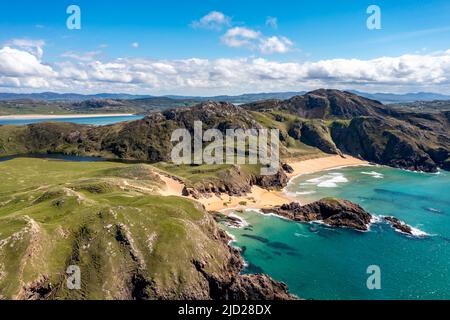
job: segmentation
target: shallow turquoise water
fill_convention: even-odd
[[[130,116],[111,116],[91,117],[69,118],[64,118],[58,117],[46,119],[12,119],[4,120],[0,119],[0,125],[25,125],[34,123],[47,122],[67,122],[79,124],[96,125],[106,125],[126,121],[142,119],[142,116],[137,116],[134,115]]]
[[[373,214],[395,216],[431,236],[423,238],[411,238],[396,232],[384,223],[373,224],[369,232],[364,233],[342,228],[330,228],[324,225],[295,223],[273,216],[266,216],[253,211],[239,213],[251,226],[244,229],[228,229],[236,238],[235,245],[244,249],[243,255],[248,264],[247,273],[267,273],[276,279],[287,283],[291,292],[303,298],[326,299],[450,299],[450,175],[447,171],[436,174],[417,173],[382,167],[352,167],[304,176],[294,179],[286,191],[301,199],[315,200],[329,196],[344,198],[358,203]],[[367,267],[375,264],[381,268],[381,290],[368,290],[366,283],[368,276]]]

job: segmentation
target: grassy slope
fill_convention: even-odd
[[[324,156],[325,154],[317,148],[306,144],[289,136],[288,132],[292,125],[297,121],[313,121],[311,120],[306,120],[290,113],[277,110],[269,112],[260,112],[252,111],[251,113],[256,120],[265,127],[269,128],[280,129],[280,136],[284,137],[285,141],[282,141],[283,144],[280,151],[281,158],[294,158],[298,160],[304,160]],[[283,121],[276,121],[278,116]]]
[[[72,298],[109,299],[128,298],[141,295],[172,298],[200,294],[201,277],[192,264],[193,260],[208,261],[207,267],[214,273],[222,269],[228,253],[224,245],[211,238],[215,227],[208,215],[197,208],[193,202],[181,198],[144,195],[129,185],[136,185],[147,190],[159,188],[161,182],[152,173],[152,167],[144,165],[128,165],[113,163],[73,163],[33,159],[16,159],[1,163],[2,180],[0,187],[0,296],[8,298],[29,296],[37,287],[50,289],[52,298]],[[68,265],[80,265],[82,276],[82,291],[67,290],[65,284],[65,271]],[[150,283],[153,291],[139,292],[141,283]]]

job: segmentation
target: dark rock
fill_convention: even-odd
[[[328,225],[340,227],[347,227],[358,230],[364,231],[368,230],[368,226],[370,223],[371,215],[358,205],[346,200],[334,199],[323,199],[303,206],[295,202],[270,209],[263,209],[263,212],[268,213],[274,213],[292,220],[301,222],[322,221]]]
[[[286,173],[290,174],[294,172],[294,170],[289,164],[285,163],[282,164],[282,168]]]
[[[393,217],[384,217],[383,219],[389,223],[394,229],[398,231],[409,235],[413,235],[412,228],[408,225],[402,221],[397,218]]]
[[[276,281],[266,275],[260,274],[243,275],[241,272],[244,267],[244,262],[238,249],[229,247],[227,243],[231,240],[227,234],[218,228],[217,232],[219,237],[229,249],[229,256],[226,270],[219,274],[213,274],[209,273],[207,264],[201,261],[192,261],[198,272],[205,278],[208,284],[209,298],[215,300],[288,300],[297,299],[297,297],[288,293],[288,288],[284,283]]]

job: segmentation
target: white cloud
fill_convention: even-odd
[[[140,46],[138,42],[134,42],[130,45],[134,48],[139,48],[139,46]]]
[[[51,67],[41,64],[41,63],[36,56],[26,51],[12,48],[7,46],[0,49],[0,75],[9,77],[20,76],[18,77],[27,76],[40,76],[44,77],[53,75],[53,71]]]
[[[280,36],[265,37],[260,31],[245,27],[239,26],[231,27],[231,18],[218,11],[212,11],[199,20],[192,23],[192,27],[197,28],[202,28],[219,30],[225,26],[230,27],[221,38],[221,42],[225,44],[226,46],[234,48],[246,48],[252,50],[257,50],[264,54],[285,53],[291,50],[293,46],[293,42],[286,37]],[[266,21],[266,25],[274,29],[278,29],[278,22],[276,17],[267,17]]]
[[[223,28],[221,27],[226,27],[231,25],[231,18],[227,16],[221,12],[217,11],[212,11],[207,14],[208,15],[203,16],[200,20],[191,22],[191,26],[194,28],[203,28],[208,29],[219,30]]]
[[[6,45],[12,47],[22,49],[32,54],[38,58],[40,60],[43,54],[43,47],[45,46],[45,42],[44,40],[22,39],[12,39],[6,43]]]
[[[235,27],[228,30],[222,37],[222,42],[230,47],[239,47],[248,46],[252,47],[254,45],[254,41],[259,39],[261,37],[261,33],[257,31],[248,28],[242,27]]]
[[[82,61],[91,61],[95,59],[95,57],[96,57],[102,53],[103,52],[98,50],[96,51],[92,51],[81,53],[79,53],[71,51],[66,52],[61,55],[61,57],[66,58]]]
[[[221,39],[224,44],[230,47],[245,47],[252,50],[257,50],[264,54],[285,53],[291,50],[293,46],[293,42],[286,37],[280,37],[276,36],[266,37],[260,32],[248,28],[242,27],[236,27],[231,29],[230,29],[223,35]]]
[[[281,37],[273,36],[268,38],[264,39],[261,40],[260,49],[261,52],[266,54],[277,53],[285,53],[291,50],[293,43],[292,41],[285,37]]]
[[[65,61],[49,65],[41,61],[34,55],[26,51],[6,46],[0,49],[0,87],[2,91],[20,91],[33,90],[42,91],[109,92],[198,95],[230,94],[246,92],[306,90],[322,87],[371,91],[405,92],[410,91],[432,91],[450,94],[450,50],[432,53],[412,54],[393,57],[382,57],[370,60],[350,59],[333,59],[305,62],[282,62],[261,58],[221,59],[210,60],[202,59],[161,60],[142,58],[124,58],[101,61],[98,57],[94,60],[69,58]],[[255,39],[256,33],[246,32],[236,32],[245,39]],[[266,50],[281,50],[277,41],[273,40]],[[280,37],[276,40],[283,41]]]
[[[270,17],[270,16],[266,18],[266,23],[265,21],[266,26],[268,26],[274,29],[277,29],[278,27],[278,19],[275,17]]]

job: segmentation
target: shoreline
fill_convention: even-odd
[[[244,210],[250,208],[262,209],[263,208],[268,208],[292,202],[294,201],[299,202],[299,199],[290,196],[285,192],[285,188],[280,191],[270,191],[254,185],[249,193],[244,196],[212,195],[208,198],[194,199],[205,207],[207,211],[215,211]],[[332,155],[313,159],[292,161],[286,161],[294,170],[291,174],[287,174],[289,180],[288,185],[296,178],[303,175],[339,168],[358,166],[370,166],[369,162],[349,156],[342,157],[338,155]],[[302,204],[308,204],[302,200]]]
[[[85,118],[90,118],[111,117],[134,116],[137,114],[124,114],[112,113],[110,114],[63,114],[43,115],[39,114],[19,115],[8,115],[0,116],[0,120],[35,120],[44,119],[42,120],[49,119],[62,119]]]

